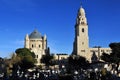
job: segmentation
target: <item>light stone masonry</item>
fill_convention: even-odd
[[[73,45],[73,50],[72,54],[75,55],[79,55],[84,57],[91,62],[91,59],[93,55],[94,52],[95,54],[98,58],[100,61],[100,56],[101,56],[103,52],[108,53],[108,54],[111,53],[111,49],[109,48],[102,48],[98,46],[99,47],[94,48],[90,48],[89,45],[89,41],[88,30],[88,26],[87,19],[85,13],[85,11],[82,7],[82,5],[78,11],[76,22],[75,27],[75,37]]]

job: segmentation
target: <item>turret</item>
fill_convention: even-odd
[[[46,33],[44,36],[44,40],[48,39],[47,38]]]
[[[76,24],[77,25],[81,24],[82,25],[87,25],[87,20],[85,15],[85,11],[83,7],[82,9],[82,5],[81,7],[78,11],[77,19]]]
[[[46,49],[47,49],[47,36],[45,34],[43,37],[43,48]]]
[[[29,37],[27,33],[25,39],[25,43],[24,47],[29,49]]]

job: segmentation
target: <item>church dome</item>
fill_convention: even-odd
[[[85,13],[85,12],[84,8],[81,7],[79,11],[81,12],[79,13]]]
[[[29,39],[40,39],[41,37],[40,33],[36,30],[35,30],[29,35]]]

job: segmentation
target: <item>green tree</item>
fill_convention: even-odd
[[[46,55],[50,55],[50,49],[49,46],[46,50]]]
[[[21,62],[21,59],[18,55],[17,57],[15,53],[12,53],[12,54],[9,59],[7,58],[4,59],[5,66],[6,70],[6,74],[5,72],[6,75],[13,74],[13,75],[17,73],[15,73],[17,70],[17,66],[14,65],[19,65],[17,64]]]
[[[15,55],[17,54],[13,53],[11,57],[11,64],[16,64],[21,62],[21,57]]]
[[[45,55],[43,55],[41,59],[41,62],[45,64],[47,68],[48,66],[48,69],[50,65],[54,65],[52,64],[53,62],[54,56],[49,54]]]
[[[16,64],[18,65],[24,70],[28,69],[34,66],[35,62],[36,64],[35,54],[28,49],[26,48],[20,48],[16,49],[15,53],[16,51],[16,57],[20,57],[21,61],[17,62]]]
[[[17,50],[15,51],[18,57],[19,55],[21,58],[29,55],[33,57],[34,59],[35,57],[35,55],[33,51],[32,53],[29,49],[25,48],[17,48],[19,49],[15,49]]]
[[[71,56],[68,58],[68,62],[71,67],[77,69],[82,69],[80,68],[86,69],[87,68],[89,63],[86,59],[86,58],[81,56],[77,56],[73,55],[75,56]]]
[[[108,46],[112,49],[112,52],[109,54],[103,53],[101,57],[101,59],[107,62],[113,63],[117,63],[117,65],[120,61],[120,43],[112,43]]]
[[[112,50],[112,53],[110,55],[111,62],[115,63],[119,63],[120,61],[120,43],[112,43],[109,45]]]
[[[120,61],[120,42],[118,43],[111,43],[109,46],[112,50],[113,51],[109,54],[103,53],[101,57],[101,59],[105,61],[105,62],[114,63],[116,65],[117,63],[117,67],[114,69],[118,70],[118,68]]]
[[[111,57],[110,59],[111,56],[108,54],[104,52],[103,54],[102,52],[101,59],[104,60],[106,62],[110,62],[111,60],[110,61]]]

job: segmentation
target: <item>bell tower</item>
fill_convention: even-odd
[[[82,5],[78,11],[77,18],[76,17],[75,31],[75,37],[73,47],[73,54],[77,55],[84,56],[88,53],[89,49],[89,43],[88,30],[88,26],[86,17],[84,8],[82,8]]]

